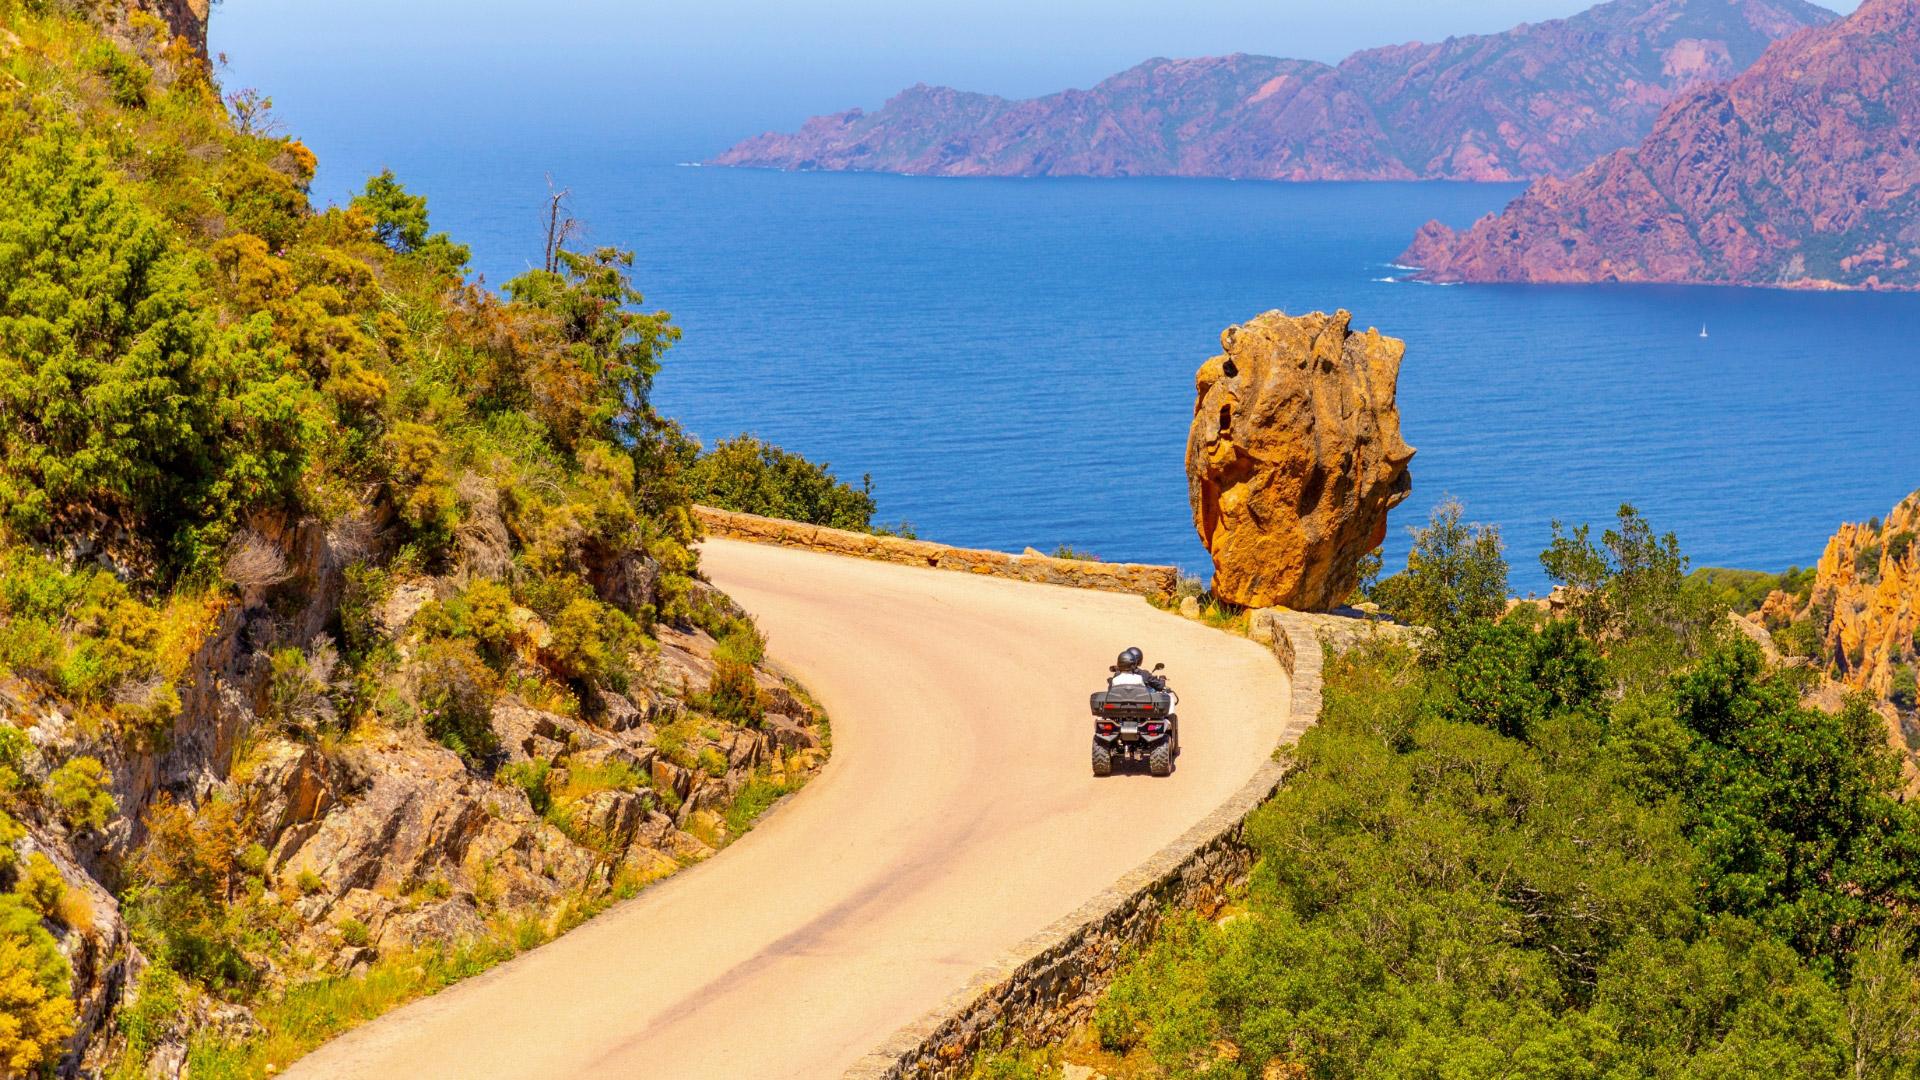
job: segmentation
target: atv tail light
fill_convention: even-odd
[[[1164,725],[1159,723],[1149,723],[1143,726],[1144,733],[1150,736],[1156,736],[1162,733],[1164,729]]]
[[[1101,734],[1113,734],[1117,729],[1117,725],[1110,721],[1101,721],[1096,726],[1096,730]]]

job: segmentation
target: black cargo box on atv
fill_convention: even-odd
[[[1172,697],[1169,693],[1152,690],[1147,687],[1128,685],[1093,693],[1090,698],[1091,710],[1095,716],[1116,719],[1135,719],[1166,718],[1170,713]]]

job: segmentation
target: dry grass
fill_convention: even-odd
[[[242,590],[243,594],[254,598],[291,577],[284,553],[273,543],[257,532],[249,529],[244,531],[234,540],[225,560],[224,571],[227,579]]]

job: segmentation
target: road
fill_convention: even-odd
[[[319,1078],[723,1078],[834,1077],[893,1031],[937,1006],[998,954],[1076,908],[1227,800],[1271,752],[1286,721],[1287,676],[1263,647],[1160,611],[1136,597],[1031,584],[713,539],[701,549],[705,572],[759,620],[774,659],[815,694],[833,720],[834,756],[818,778],[722,854],[661,883],[558,940],[335,1040],[295,1065],[290,1076]],[[1182,699],[1183,753],[1173,777],[1089,775],[1087,695],[1127,644],[1163,663]]]

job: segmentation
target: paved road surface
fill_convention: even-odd
[[[706,572],[760,621],[772,656],[813,691],[833,719],[835,756],[816,781],[717,858],[677,875],[551,944],[327,1044],[289,1073],[311,1078],[724,1078],[833,1077],[897,1028],[936,1006],[997,954],[1069,912],[1182,833],[1240,787],[1275,745],[1286,719],[1287,677],[1264,648],[1158,611],[1137,598],[713,540],[701,552]],[[1087,698],[1120,648],[1133,643],[1164,663],[1182,699],[1183,754],[1172,778],[1089,775]]]

